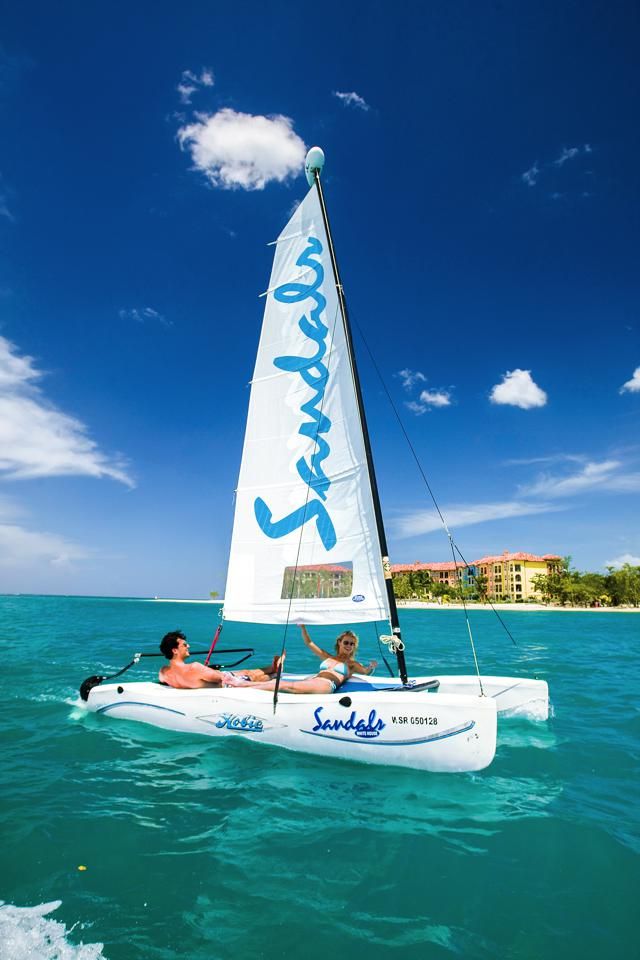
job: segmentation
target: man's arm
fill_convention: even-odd
[[[195,663],[189,665],[194,674],[200,679],[209,683],[216,683],[220,684],[222,681],[222,675],[220,671],[216,669],[204,666],[204,664],[199,663]]]

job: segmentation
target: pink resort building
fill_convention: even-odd
[[[541,556],[523,552],[511,553],[505,550],[500,556],[485,556],[466,565],[461,563],[447,562],[415,562],[411,564],[396,564],[391,567],[392,575],[397,575],[424,572],[428,574],[431,581],[453,587],[460,582],[465,586],[474,586],[478,576],[484,585],[489,598],[499,600],[511,599],[515,602],[539,599],[539,595],[535,590],[532,581],[537,574],[549,574],[560,567],[562,560],[560,556],[549,554]]]

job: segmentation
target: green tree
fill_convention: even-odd
[[[407,600],[411,598],[411,592],[408,575],[405,573],[393,574],[393,582],[394,592],[397,599]]]
[[[447,582],[433,581],[431,585],[431,593],[434,598],[442,598],[446,597],[450,599],[454,598],[457,588],[450,587]]]
[[[540,592],[545,601],[557,603],[564,605],[571,600],[572,591],[571,587],[572,577],[576,572],[571,570],[571,556],[565,556],[558,567],[554,567],[548,574],[537,574],[532,579],[532,583],[537,591]]]
[[[488,584],[488,576],[479,573],[475,578],[475,593],[478,599],[485,602],[487,598]]]
[[[607,592],[611,595],[614,605],[631,605],[636,606],[640,605],[640,566],[633,566],[626,562],[619,570],[612,567],[607,567],[608,573],[606,580]]]

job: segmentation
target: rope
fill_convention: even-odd
[[[381,635],[379,639],[381,643],[387,646],[389,653],[394,655],[399,651],[403,651],[405,648],[404,642],[395,635]]]
[[[221,609],[219,622],[214,635],[211,645],[204,662],[204,666],[208,667],[211,656],[215,648],[222,630],[223,628],[222,611]]]

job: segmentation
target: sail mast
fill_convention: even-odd
[[[377,529],[382,555],[382,560],[390,617],[390,621],[395,641],[395,650],[401,682],[405,684],[408,678],[395,595],[393,587],[386,537],[374,465],[359,376],[355,356],[348,312],[341,280],[319,173],[324,165],[324,153],[319,147],[313,147],[307,155],[305,168],[310,185],[315,183],[317,190],[325,228],[343,324],[355,391],[357,406],[363,434],[368,474],[370,483]]]

